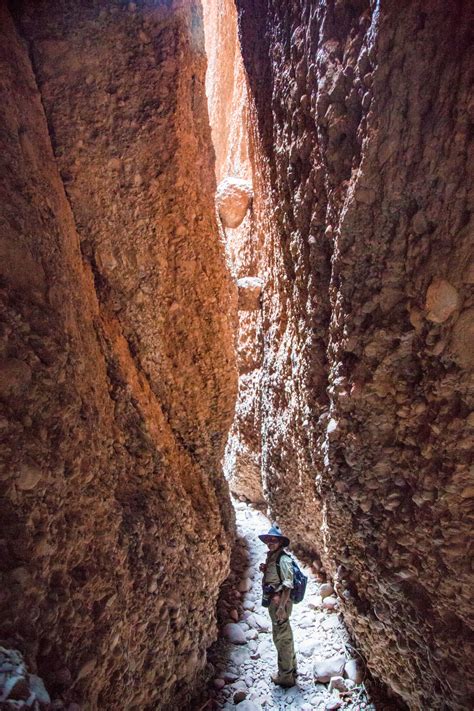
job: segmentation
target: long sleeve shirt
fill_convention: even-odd
[[[293,569],[291,557],[284,552],[279,561],[281,580],[278,572],[276,562],[282,550],[278,550],[273,552],[268,552],[266,560],[266,569],[264,575],[264,583],[273,586],[275,592],[279,592],[285,587],[292,589],[293,587]]]

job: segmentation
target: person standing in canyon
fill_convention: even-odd
[[[289,544],[289,539],[283,535],[278,527],[272,526],[268,533],[259,535],[259,539],[263,541],[269,549],[267,554],[266,561],[259,566],[264,575],[262,580],[263,594],[262,605],[268,607],[272,625],[273,640],[277,651],[278,659],[278,674],[272,677],[272,681],[277,685],[288,688],[294,686],[296,682],[296,659],[292,631],[289,619],[291,614],[293,604],[290,597],[293,586],[293,570],[292,559],[284,550]]]

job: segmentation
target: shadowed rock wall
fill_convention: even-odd
[[[472,5],[462,2],[332,2],[238,0],[240,41],[251,92],[254,207],[266,261],[263,305],[262,468],[265,494],[278,520],[297,545],[321,556],[326,569],[337,581],[346,618],[372,670],[415,709],[464,709],[470,707],[468,633],[472,620],[470,536],[473,490],[468,468],[472,434],[472,338],[473,330],[471,184],[472,146],[468,141],[474,109],[467,90],[472,77]]]
[[[232,514],[220,465],[236,393],[233,339],[228,316],[237,298],[226,269],[215,217],[213,166],[204,90],[205,61],[200,10],[198,2],[28,2],[15,4],[16,28],[3,2],[0,21],[2,184],[0,189],[1,321],[0,395],[2,437],[0,567],[0,642],[23,652],[31,669],[42,676],[53,698],[79,702],[89,709],[183,708],[205,662],[205,650],[215,637],[214,609],[219,586],[227,575]]]

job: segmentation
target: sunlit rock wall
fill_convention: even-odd
[[[0,643],[24,653],[29,669],[43,678],[53,700],[73,701],[88,709],[185,708],[216,632],[214,610],[220,583],[227,577],[232,516],[220,465],[235,398],[237,381],[229,314],[238,294],[227,272],[214,211],[215,182],[204,88],[205,61],[200,7],[198,2],[34,2],[16,3],[14,22],[2,2],[0,23],[2,180],[0,191],[1,319],[0,397],[2,438],[0,564]]]
[[[473,268],[469,261],[472,242],[469,124],[474,116],[468,90],[472,75],[469,29],[472,24],[472,4],[461,2],[332,2],[237,0],[243,57],[255,110],[253,164],[256,219],[266,223],[264,247],[267,262],[263,303],[262,462],[265,493],[279,522],[296,544],[320,555],[329,574],[338,578],[344,614],[372,670],[415,709],[465,709],[470,707],[468,633],[472,618],[470,527],[474,489],[468,471],[473,426],[472,403]]]
[[[239,298],[236,317],[237,329],[237,355],[239,375],[238,396],[233,424],[230,432],[225,454],[224,467],[231,491],[236,495],[254,502],[263,502],[261,479],[261,439],[260,394],[261,366],[263,356],[262,341],[261,285],[257,298],[245,299],[246,290],[252,292],[249,279],[260,279],[262,237],[258,230],[253,202],[248,207],[244,219],[239,223],[230,221],[227,217],[240,215],[242,203],[235,188],[236,209],[232,210],[232,186],[238,187],[243,179],[252,190],[252,173],[249,152],[249,133],[250,111],[247,87],[237,33],[237,14],[234,0],[203,0],[207,56],[208,60],[206,82],[212,138],[216,156],[216,176],[219,186],[216,202],[221,214],[229,264],[234,278],[239,284]],[[222,210],[222,198],[227,194],[228,209]],[[238,224],[234,228],[228,224]]]

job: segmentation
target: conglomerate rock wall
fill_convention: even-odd
[[[326,570],[337,581],[345,616],[371,670],[415,709],[469,709],[470,658],[467,639],[473,623],[469,545],[474,490],[468,469],[473,427],[472,346],[474,312],[472,251],[472,147],[468,134],[474,115],[468,89],[472,76],[472,4],[460,1],[413,2],[237,0],[241,47],[250,89],[255,219],[267,265],[263,273],[262,466],[264,492],[274,514],[296,546],[320,556]]]
[[[232,516],[220,464],[235,399],[237,382],[230,315],[238,297],[228,274],[214,211],[215,180],[204,89],[205,61],[200,4],[193,1],[63,2],[15,2],[13,19],[2,2],[0,22],[2,181],[0,189],[1,319],[0,391],[2,440],[0,562],[0,644],[22,651],[30,670],[42,676],[53,699],[76,702],[88,709],[184,708],[205,662],[205,651],[216,635],[214,610],[220,585],[228,573]]]

